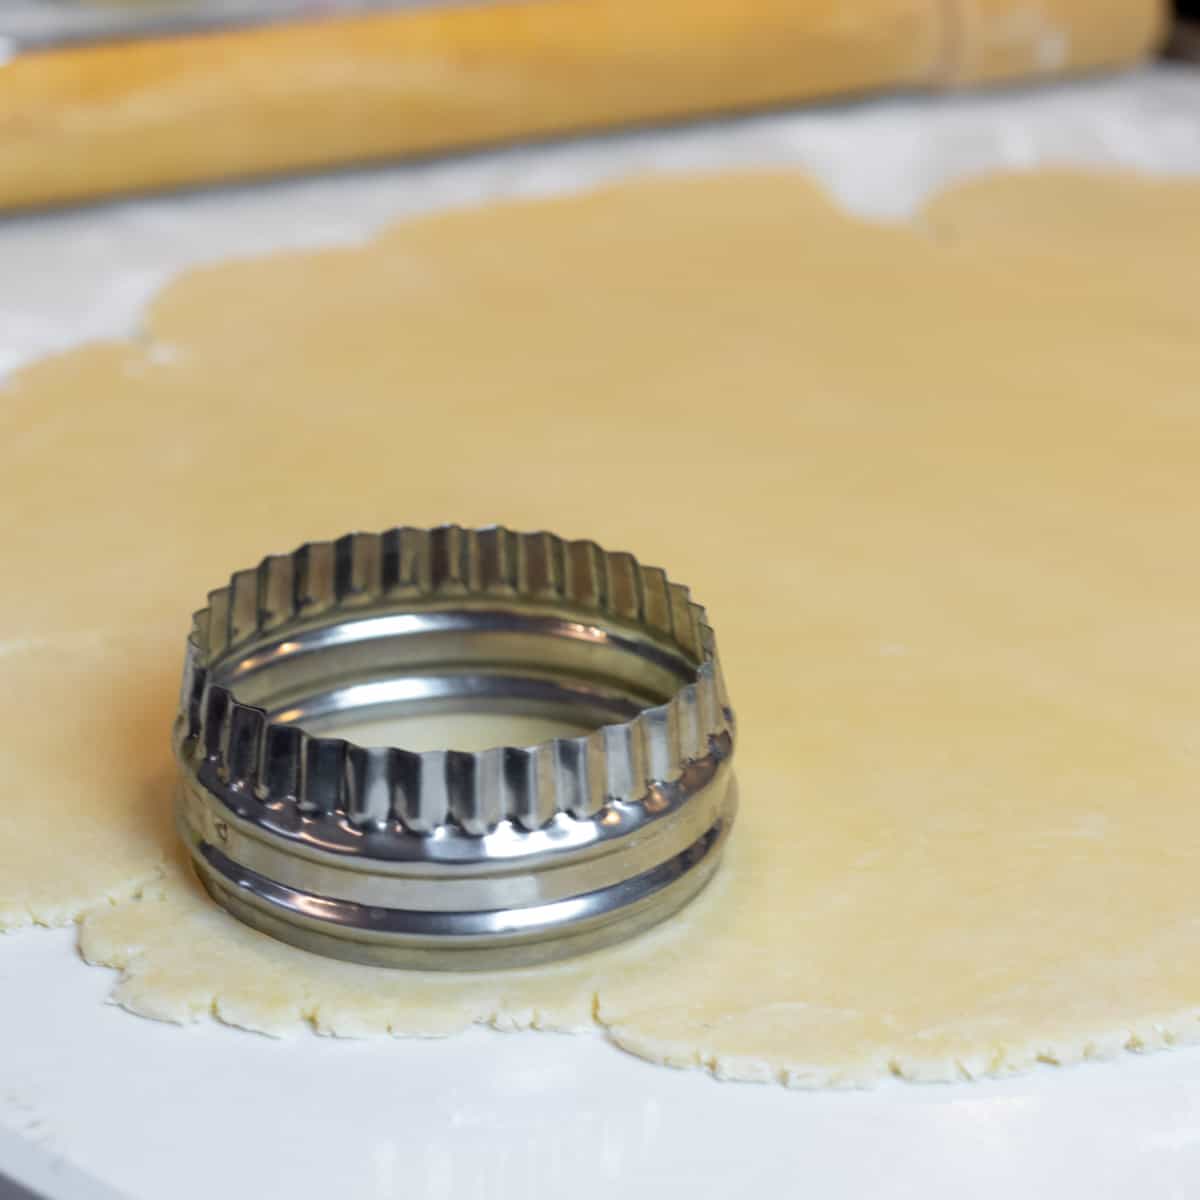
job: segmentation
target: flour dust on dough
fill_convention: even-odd
[[[908,225],[873,225],[842,214],[807,180],[790,173],[645,180],[574,198],[504,205],[407,222],[365,248],[282,256],[195,272],[165,292],[138,340],[97,344],[35,365],[5,386],[0,424],[6,587],[1,591],[0,917],[6,925],[81,919],[84,955],[122,971],[115,998],[133,1011],[176,1022],[208,1015],[264,1032],[442,1034],[473,1024],[605,1031],[614,1042],[652,1060],[799,1086],[984,1075],[1200,1037],[1200,720],[1200,569],[1197,565],[1200,342],[1200,183],[1051,173],[981,181],[943,195]],[[629,549],[691,583],[714,617],[740,717],[741,820],[717,882],[677,919],[635,941],[557,966],[472,977],[397,973],[321,960],[246,930],[206,900],[173,848],[167,737],[188,615],[230,571],[311,537],[446,520],[551,529]]]

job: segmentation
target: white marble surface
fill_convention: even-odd
[[[1200,1049],[970,1085],[889,1085],[864,1093],[791,1093],[772,1087],[727,1084],[643,1064],[591,1038],[481,1032],[443,1042],[338,1043],[310,1036],[279,1043],[205,1023],[185,1030],[139,1020],[103,1004],[111,976],[78,962],[69,931],[32,931],[0,940],[0,1124],[57,1163],[70,1162],[132,1197],[198,1200],[202,1197],[414,1197],[453,1200],[768,1195],[839,1198],[1190,1197],[1200,1191]],[[1200,173],[1200,72],[1161,68],[1044,90],[947,99],[903,99],[483,155],[445,162],[0,220],[0,371],[87,339],[129,333],[162,282],[191,264],[279,249],[359,240],[401,215],[496,197],[565,190],[631,171],[793,164],[817,174],[850,209],[884,219],[901,217],[947,180],[1002,167],[1024,169],[1048,162]],[[65,1173],[53,1172],[61,1198],[94,1196]]]

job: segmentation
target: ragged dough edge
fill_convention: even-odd
[[[125,903],[139,899],[146,891],[164,878],[168,861],[166,853],[160,851],[155,855],[146,856],[151,860],[143,870],[127,873],[118,871],[106,872],[108,878],[102,883],[93,879],[73,888],[60,890],[52,899],[42,896],[0,897],[0,935],[19,933],[32,927],[59,928],[80,924],[91,913],[118,907]]]
[[[412,1010],[407,1010],[404,1019],[373,1019],[361,1008],[361,996],[353,1006],[327,1006],[310,998],[291,1002],[268,1016],[265,1008],[215,988],[199,998],[172,984],[178,978],[173,967],[160,972],[143,946],[111,940],[101,921],[103,910],[93,909],[79,924],[78,949],[87,964],[112,969],[119,973],[107,1001],[135,1015],[171,1024],[184,1025],[210,1019],[240,1031],[281,1039],[305,1033],[345,1040],[364,1040],[374,1037],[437,1039],[457,1035],[477,1026],[504,1033],[539,1032],[574,1034],[592,1033],[598,1028],[594,1018],[599,998],[591,996],[588,1020],[563,1021],[536,1007],[490,1007],[487,1011],[451,1010],[438,1013],[426,1008],[424,1025],[412,1021]],[[127,904],[154,904],[162,901],[148,890],[128,899]]]
[[[538,1005],[504,1003],[500,995],[508,984],[504,975],[479,976],[479,992],[496,994],[490,1002],[477,1000],[438,1005],[426,999],[390,996],[369,987],[371,971],[393,980],[400,977],[384,968],[367,968],[305,954],[246,927],[205,898],[198,903],[200,889],[188,867],[177,860],[167,864],[160,878],[121,904],[94,907],[79,922],[78,949],[85,962],[120,972],[107,999],[133,1014],[181,1026],[210,1018],[239,1030],[282,1039],[300,1033],[359,1040],[381,1036],[435,1038],[451,1036],[479,1025],[503,1032],[540,1031],[562,1033],[594,1032],[597,1000],[593,994],[555,1014]],[[252,977],[248,971],[236,988],[223,985],[211,959],[198,956],[190,973],[187,962],[165,961],[150,941],[155,922],[146,906],[164,905],[164,923],[181,918],[203,923],[198,939],[236,959],[240,947],[268,948],[264,971]],[[313,974],[309,979],[293,974],[292,955],[302,955]],[[184,894],[185,906],[171,909],[171,899]],[[179,934],[186,945],[190,930],[181,926]]]
[[[1113,1061],[1127,1054],[1147,1054],[1162,1050],[1200,1044],[1200,1006],[1167,1016],[1148,1018],[1126,1031],[1099,1030],[1088,1033],[1067,1033],[1046,1040],[1015,1045],[1001,1045],[969,1054],[923,1058],[912,1054],[883,1054],[834,1068],[823,1064],[714,1053],[688,1039],[670,1040],[645,1035],[623,1026],[604,1026],[607,1039],[614,1045],[649,1062],[678,1069],[702,1071],[719,1081],[776,1084],[792,1090],[860,1090],[872,1088],[890,1076],[907,1083],[939,1084],[1011,1077],[1044,1068]]]
[[[159,865],[146,875],[129,879],[102,889],[99,895],[92,889],[54,902],[6,902],[0,906],[0,935],[17,933],[32,927],[61,928],[78,924],[91,913],[104,906],[115,907],[123,903],[139,899],[144,890],[162,877],[163,867]]]
[[[760,1058],[716,1054],[697,1047],[691,1039],[671,1040],[644,1036],[632,1028],[603,1020],[601,991],[592,992],[587,1022],[562,1022],[535,1008],[492,1007],[485,1011],[449,1013],[423,1027],[395,1020],[371,1020],[359,1011],[325,1007],[312,1001],[292,1004],[283,1019],[278,1011],[269,1019],[262,1008],[232,999],[215,989],[198,999],[161,984],[161,978],[143,944],[113,941],[98,909],[80,922],[79,950],[86,963],[119,971],[108,1001],[138,1016],[183,1026],[209,1019],[242,1031],[277,1038],[306,1033],[358,1041],[374,1037],[419,1038],[447,1038],[477,1026],[507,1033],[549,1032],[599,1035],[615,1047],[652,1064],[705,1073],[719,1081],[773,1083],[794,1089],[867,1088],[887,1077],[892,1066],[885,1059],[837,1070],[791,1062],[774,1063]],[[936,1071],[903,1076],[910,1079],[945,1080],[961,1077],[950,1071],[939,1075]],[[163,899],[147,888],[129,904],[155,904]]]
[[[423,1003],[388,1017],[384,1001],[374,1014],[363,1008],[361,992],[349,1004],[325,1001],[302,993],[277,1005],[225,993],[201,967],[198,975],[206,979],[199,995],[190,992],[186,976],[180,986],[177,965],[160,968],[141,941],[114,938],[105,918],[142,917],[132,906],[166,903],[164,888],[149,884],[121,902],[92,909],[79,924],[79,950],[86,963],[119,971],[108,1001],[140,1017],[180,1025],[212,1020],[243,1032],[284,1039],[305,1034],[360,1041],[378,1037],[434,1039],[454,1036],[475,1027],[507,1033],[539,1032],[599,1035],[614,1047],[652,1064],[701,1073],[721,1082],[772,1084],[791,1090],[867,1090],[890,1078],[913,1084],[966,1082],[1007,1077],[1041,1069],[1115,1060],[1129,1053],[1143,1054],[1200,1043],[1200,1007],[1146,1017],[1128,1028],[1066,1031],[1041,1039],[1012,1044],[1001,1042],[966,1053],[955,1051],[922,1055],[911,1050],[880,1050],[868,1056],[839,1063],[806,1062],[787,1055],[731,1055],[705,1045],[702,1038],[666,1038],[638,1030],[636,1023],[604,1019],[603,989],[591,991],[577,1020],[564,1019],[542,1008],[510,1005],[500,1000],[476,1006],[465,1004],[439,1009]],[[229,921],[235,937],[261,938],[214,908],[216,919]],[[492,976],[495,989],[503,988],[503,977]]]

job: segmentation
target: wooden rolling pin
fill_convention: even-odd
[[[1162,0],[481,0],[290,17],[184,32],[166,25],[147,32],[94,35],[92,40],[8,38],[15,52],[0,61],[0,207],[21,207],[434,152],[635,122],[667,120],[875,90],[958,87],[1132,63],[1158,46],[1167,22]]]

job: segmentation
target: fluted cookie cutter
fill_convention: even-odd
[[[735,725],[705,611],[661,571],[587,541],[567,541],[550,534],[448,527],[353,534],[271,557],[233,577],[193,619],[174,740],[180,764],[177,822],[204,886],[232,914],[265,933],[321,954],[381,965],[460,970],[526,964],[597,948],[642,930],[676,911],[701,889],[716,867],[738,803],[731,768]],[[584,731],[531,746],[502,746],[475,752],[361,745],[336,735],[338,725],[370,718],[464,711],[548,715]]]

